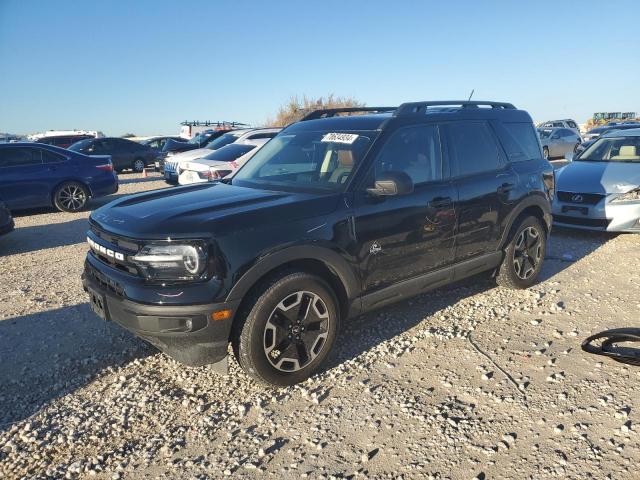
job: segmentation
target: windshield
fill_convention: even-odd
[[[82,150],[90,145],[92,141],[92,139],[85,139],[72,144],[68,148],[68,150],[77,151],[77,152],[82,151]]]
[[[627,162],[640,163],[640,136],[630,136],[628,137],[601,137],[582,154],[577,160],[582,161],[617,162]]]
[[[207,140],[211,134],[210,130],[206,132],[202,132],[196,135],[187,142],[190,144],[195,144],[199,145]]]
[[[244,154],[256,148],[256,145],[236,144],[231,144],[225,146],[210,153],[202,158],[207,160],[211,160],[224,162],[228,162],[234,160]]]
[[[260,188],[341,191],[355,167],[361,161],[372,142],[378,136],[378,131],[301,131],[280,134],[264,145],[233,178],[233,184],[244,186],[256,186]]]
[[[553,132],[551,129],[538,129],[538,133],[541,139],[549,138]]]
[[[207,144],[205,148],[209,149],[214,150],[218,149],[226,145],[230,144],[234,142],[239,138],[238,134],[230,133],[226,133]]]

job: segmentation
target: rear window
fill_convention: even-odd
[[[567,124],[570,128],[577,128],[577,124],[576,123],[572,121],[568,121]]]
[[[542,157],[539,142],[532,124],[526,123],[502,123],[508,135],[503,143],[509,159],[512,162],[526,161]]]

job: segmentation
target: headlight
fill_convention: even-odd
[[[640,201],[640,188],[639,188],[618,196],[611,200],[611,203],[624,202],[629,202]]]
[[[196,280],[202,278],[207,266],[207,253],[204,244],[200,242],[176,244],[169,242],[145,245],[131,260],[142,270],[148,280]]]

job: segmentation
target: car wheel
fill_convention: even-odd
[[[516,227],[512,229],[512,233],[504,251],[504,256],[496,279],[498,284],[505,287],[517,289],[528,288],[536,282],[541,270],[546,250],[546,232],[539,219],[532,216],[527,216],[516,222]]]
[[[53,198],[55,207],[60,211],[69,212],[77,212],[83,209],[87,204],[89,197],[89,192],[85,186],[77,182],[66,182],[58,187],[54,193]]]
[[[135,159],[132,165],[132,168],[134,172],[141,173],[144,171],[146,165],[144,160],[139,158]]]
[[[339,322],[339,313],[334,292],[321,278],[307,273],[290,271],[270,278],[245,301],[246,311],[239,312],[239,323],[234,327],[233,343],[234,351],[240,365],[247,374],[260,382],[276,386],[292,385],[303,381],[313,374],[322,364],[331,350],[337,334]]]
[[[543,155],[544,159],[549,160],[549,149],[547,147],[543,147]]]

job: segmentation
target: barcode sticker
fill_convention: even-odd
[[[332,133],[327,133],[322,137],[321,142],[328,142],[348,144],[353,144],[360,135],[348,133],[340,133],[334,132]]]

